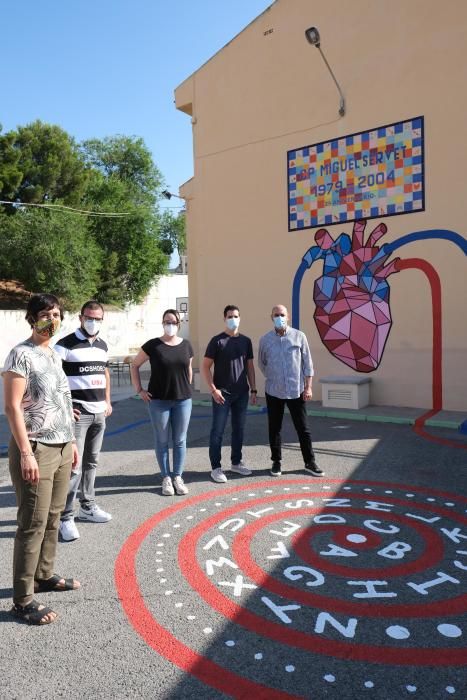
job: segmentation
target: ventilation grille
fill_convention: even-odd
[[[352,390],[330,389],[328,392],[328,401],[346,401],[350,403],[352,402]]]

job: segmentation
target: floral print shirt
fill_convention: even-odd
[[[74,433],[71,394],[66,376],[63,371],[60,357],[53,351],[44,350],[35,345],[30,341],[24,341],[13,348],[6,359],[2,374],[10,371],[25,378],[26,382],[25,392],[21,403],[27,432],[30,440],[47,444],[66,443],[73,439]]]

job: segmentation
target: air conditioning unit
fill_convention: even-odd
[[[367,406],[370,402],[370,387],[371,379],[366,376],[359,377],[357,376],[330,376],[319,379],[322,386],[322,403],[323,407],[336,408],[343,409],[341,408],[358,409]]]

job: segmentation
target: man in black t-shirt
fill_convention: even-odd
[[[247,409],[249,391],[251,396],[251,403],[255,404],[257,395],[251,339],[239,333],[240,315],[238,307],[233,305],[227,305],[224,310],[225,330],[211,339],[206,350],[202,365],[202,374],[211,391],[213,416],[210,438],[209,453],[211,468],[211,478],[218,483],[226,482],[227,478],[221,467],[221,452],[223,435],[229,412],[231,413],[232,434],[231,451],[231,471],[246,476],[251,474],[251,470],[246,467],[242,460],[243,435]],[[210,370],[214,364],[214,377]]]

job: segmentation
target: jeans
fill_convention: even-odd
[[[74,502],[79,489],[81,508],[90,509],[95,505],[95,484],[96,470],[103,440],[106,422],[104,413],[93,414],[87,413],[81,409],[80,419],[75,424],[75,434],[80,460],[77,473],[72,473],[65,508],[62,514],[61,521],[73,519]]]
[[[231,425],[232,429],[231,450],[231,464],[236,465],[242,461],[242,453],[244,430],[249,397],[248,391],[238,395],[222,393],[225,400],[225,404],[219,404],[212,400],[212,426],[210,434],[209,455],[212,469],[221,468],[221,451],[224,431],[229,412],[231,412]]]
[[[162,477],[170,476],[169,449],[169,432],[171,428],[173,451],[173,476],[182,476],[186,452],[186,439],[192,408],[192,398],[183,400],[166,400],[152,399],[149,404],[149,413],[154,432],[156,456]]]
[[[285,405],[287,405],[296,431],[298,436],[302,455],[306,465],[315,461],[315,456],[312,447],[311,434],[308,427],[305,402],[300,396],[296,399],[282,399],[266,394],[266,400],[268,411],[268,417],[269,439],[271,451],[271,460],[280,462],[282,458],[281,445],[281,431]]]
[[[18,528],[15,537],[13,559],[13,594],[15,603],[29,604],[34,596],[34,579],[46,579],[52,577],[54,570],[60,515],[64,505],[69,484],[73,453],[71,443],[48,445],[38,442],[32,442],[31,446],[39,468],[39,483],[33,484],[24,480],[21,473],[21,456],[15,441],[11,438],[9,446],[9,469],[15,490],[18,510],[17,515]]]

